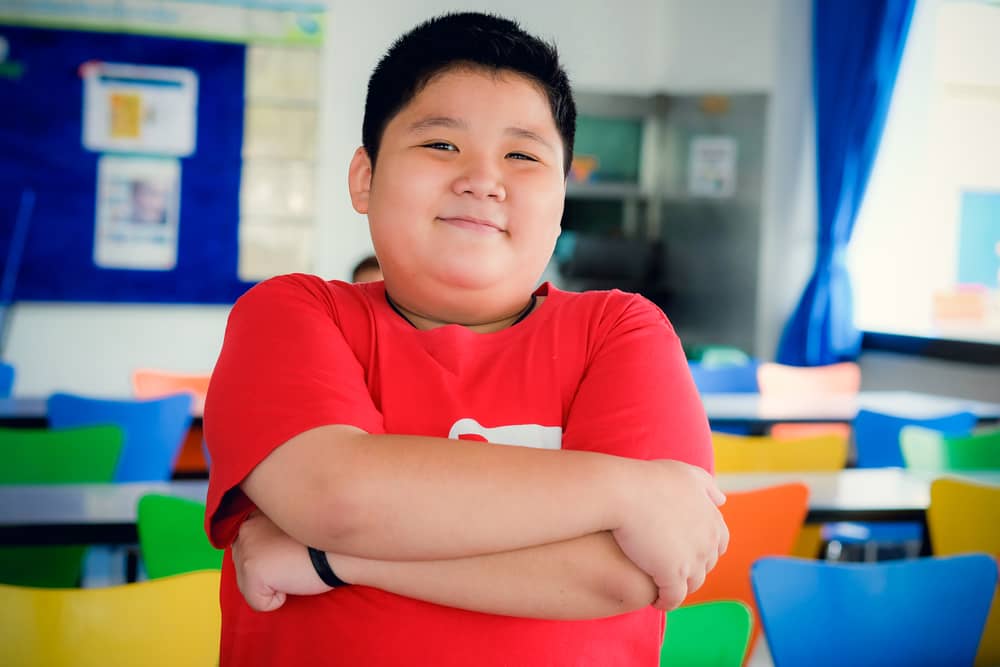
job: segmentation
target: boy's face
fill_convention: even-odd
[[[559,233],[565,193],[562,143],[544,93],[528,79],[508,71],[499,75],[466,68],[449,70],[433,78],[385,127],[374,172],[364,150],[360,148],[351,164],[350,185],[355,209],[368,215],[373,242],[382,266],[387,288],[395,300],[411,310],[444,320],[463,323],[523,307],[551,255]]]

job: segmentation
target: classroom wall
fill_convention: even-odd
[[[785,320],[797,299],[813,262],[815,228],[810,79],[810,3],[799,0],[751,0],[735,3],[724,0],[631,0],[614,3],[595,0],[543,3],[532,0],[498,0],[483,2],[381,0],[363,3],[346,0],[330,0],[329,32],[324,53],[318,201],[319,218],[316,272],[329,278],[346,278],[351,265],[370,250],[365,219],[352,212],[345,187],[347,162],[359,142],[366,80],[379,55],[399,33],[426,17],[447,10],[492,10],[518,17],[527,28],[556,40],[578,90],[631,93],[768,92],[759,281],[756,298],[755,353],[762,358],[772,357]],[[58,389],[111,396],[127,394],[131,370],[145,365],[195,372],[209,372],[217,357],[228,311],[226,307],[30,303],[15,306],[4,356],[18,367],[17,395],[44,395]],[[866,388],[912,388],[1000,401],[1000,370],[881,354],[862,357]]]
[[[346,190],[347,161],[358,144],[367,78],[377,59],[396,36],[424,18],[447,10],[489,10],[517,17],[527,28],[556,41],[577,89],[645,94],[675,88],[686,91],[765,90],[773,84],[779,0],[749,0],[737,4],[721,0],[623,0],[619,2],[588,0],[541,2],[534,0],[499,0],[485,1],[331,0],[323,69],[317,208],[319,215],[316,273],[331,278],[346,278],[352,264],[369,251],[366,221],[351,210]],[[228,307],[25,303],[15,305],[4,356],[19,368],[15,394],[29,396],[64,390],[110,396],[128,393],[130,372],[138,366],[153,366],[193,372],[209,372],[221,346]]]

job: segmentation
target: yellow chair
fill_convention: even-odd
[[[766,472],[805,472],[836,471],[845,468],[848,452],[848,439],[841,435],[824,435],[798,439],[781,439],[765,436],[741,436],[713,432],[712,436],[716,469],[718,473]]]
[[[934,554],[944,556],[972,552],[984,552],[1000,558],[1000,487],[982,485],[951,478],[942,478],[932,482],[927,519]],[[998,587],[986,624],[976,660],[976,666],[1000,665],[1000,587]]]
[[[797,439],[786,439],[764,436],[739,436],[712,432],[716,473],[779,472],[818,472],[842,470],[845,466],[848,454],[848,441],[846,435],[823,435]],[[814,558],[819,554],[822,542],[821,525],[805,525],[799,534],[791,555],[807,558]]]
[[[859,391],[861,384],[861,373],[859,365],[853,362],[843,362],[822,366],[800,367],[768,362],[760,364],[758,368],[758,384],[761,396],[798,398],[806,396],[856,395]],[[783,423],[773,425],[770,431],[773,436],[786,439],[798,438],[822,435],[838,435],[849,438],[851,425],[836,423],[813,423],[807,424]]]
[[[196,572],[140,583],[94,589],[47,589],[0,585],[0,664],[24,667],[40,666],[110,667],[142,665],[147,667],[208,666],[218,665],[220,627],[219,572]]]

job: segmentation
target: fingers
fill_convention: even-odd
[[[718,487],[714,480],[707,485],[706,489],[711,500],[717,506],[722,506],[726,501],[726,496]]]
[[[678,579],[677,581],[671,582],[667,585],[659,587],[658,597],[653,606],[660,610],[667,611],[677,608],[683,601],[688,593],[686,580],[682,579]]]

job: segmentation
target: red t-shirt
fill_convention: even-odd
[[[233,308],[205,407],[205,431],[212,459],[206,523],[214,545],[229,547],[251,505],[238,485],[272,450],[298,434],[322,425],[347,423],[369,432],[484,439],[496,443],[597,451],[641,459],[672,458],[712,469],[712,457],[708,424],[675,333],[663,313],[643,297],[618,291],[569,293],[544,284],[536,293],[546,299],[522,322],[496,333],[478,334],[456,324],[418,331],[389,307],[382,282],[356,285],[299,274],[274,278],[251,289]],[[490,615],[431,604],[356,584],[316,596],[290,597],[281,609],[263,614],[249,610],[237,588],[228,548],[222,578],[222,665],[428,665],[593,666],[658,664],[665,616],[651,607],[610,618],[582,621],[549,621]]]

